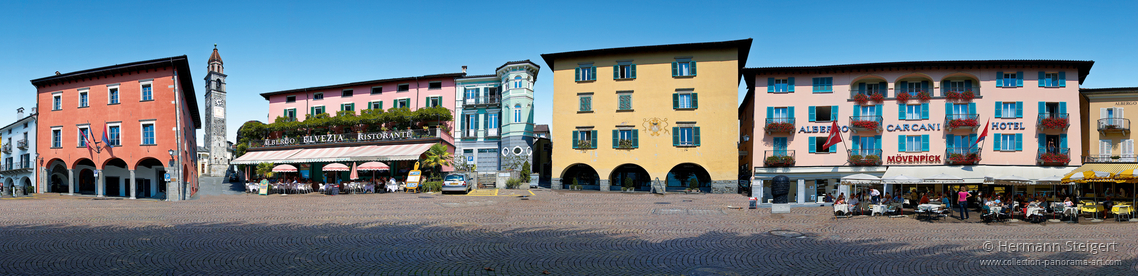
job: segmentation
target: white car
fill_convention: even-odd
[[[472,189],[473,183],[469,181],[469,180],[465,174],[459,174],[457,173],[448,175],[444,178],[443,183],[441,190],[443,192],[459,192],[468,193]]]

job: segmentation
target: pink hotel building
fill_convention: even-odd
[[[770,198],[769,182],[764,186],[764,180],[782,174],[792,179],[790,202],[818,202],[825,193],[850,195],[849,186],[839,184],[842,177],[855,174],[868,174],[880,177],[946,178],[955,180],[925,181],[903,187],[905,191],[941,192],[964,185],[970,189],[998,193],[1048,193],[1050,188],[1002,185],[1021,179],[1032,180],[1062,175],[1079,166],[1081,159],[1069,157],[1082,152],[1079,87],[1091,69],[1094,61],[1042,60],[986,60],[982,61],[921,61],[818,66],[747,68],[743,73],[749,91],[739,109],[741,123],[740,164],[743,171],[750,171],[755,194]],[[844,142],[828,148],[823,148],[833,121],[838,123]],[[991,124],[985,141],[973,145],[989,120]],[[886,185],[879,188],[892,193],[899,189]]]

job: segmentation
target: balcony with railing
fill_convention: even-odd
[[[5,153],[9,153],[9,155],[12,151],[12,147],[11,143],[10,143],[0,146],[0,151],[4,152]]]
[[[975,131],[979,126],[978,118],[978,114],[953,114],[945,116],[944,125],[945,130],[950,131],[962,130]]]
[[[878,166],[882,164],[882,149],[852,149],[848,150],[849,154],[848,160],[851,166]]]
[[[467,139],[471,139],[478,138],[478,130],[476,129],[466,129],[462,131],[462,138]]]
[[[487,96],[483,97],[466,98],[464,101],[464,106],[470,106],[491,105],[495,105],[500,104],[501,97],[497,96]]]
[[[32,168],[30,162],[21,162],[19,163],[5,163],[1,168],[0,166],[0,171],[6,171],[4,172],[15,170],[31,170]]]
[[[28,148],[28,143],[27,139],[22,139],[17,141],[17,147],[22,150],[27,150]]]
[[[1070,161],[1069,152],[1069,148],[1045,148],[1039,150],[1037,154],[1037,164],[1045,166],[1063,166],[1067,165]]]
[[[882,127],[882,123],[883,119],[882,116],[850,116],[850,128],[856,131],[880,131]]]
[[[487,129],[486,132],[486,136],[489,137],[496,137],[500,136],[500,129],[498,128],[493,128],[491,129]]]
[[[764,128],[767,134],[771,134],[780,133],[790,134],[794,133],[795,127],[795,118],[767,118]]]
[[[951,165],[972,165],[977,164],[981,160],[980,153],[981,147],[951,147],[946,149],[945,157],[946,164]]]
[[[1130,134],[1130,120],[1123,118],[1104,118],[1098,120],[1098,124],[1097,130],[1102,134],[1118,133],[1125,134]]]
[[[794,166],[795,162],[795,150],[766,150],[764,154],[764,166],[769,167],[789,167]]]
[[[1040,113],[1037,118],[1037,128],[1042,131],[1053,130],[1064,130],[1068,129],[1070,125],[1069,118],[1067,113]]]
[[[1111,155],[1107,154],[1097,154],[1095,155],[1091,155],[1083,156],[1083,163],[1138,163],[1138,155],[1132,154]]]

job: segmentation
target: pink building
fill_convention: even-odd
[[[455,107],[455,93],[454,78],[465,76],[465,73],[441,74],[376,80],[262,93],[262,97],[269,101],[269,112],[268,121],[273,122],[278,117],[289,118],[296,121],[304,121],[307,115],[327,113],[333,116],[339,111],[348,110],[380,109],[386,110],[395,107],[404,107],[414,110],[424,107],[442,106],[453,111]]]
[[[749,68],[743,72],[749,90],[740,113],[743,127],[740,166],[753,170],[755,193],[762,193],[763,180],[782,174],[797,182],[791,185],[791,202],[818,202],[825,193],[850,193],[849,188],[839,184],[842,177],[859,173],[888,178],[902,175],[927,180],[904,186],[904,192],[917,191],[941,192],[964,185],[971,190],[998,193],[1054,193],[1050,188],[1007,185],[1013,183],[1029,183],[1055,175],[1061,176],[1081,164],[1071,153],[1081,153],[1081,123],[1067,116],[1079,114],[1079,84],[1086,78],[1093,61],[1029,60],[992,60],[988,61],[942,61],[878,63],[822,66]],[[824,148],[830,127],[835,121],[845,142]],[[983,141],[975,143],[989,121],[988,134]],[[885,192],[896,192],[899,188],[882,185]],[[771,196],[768,183],[764,195]]]

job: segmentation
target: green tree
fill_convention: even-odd
[[[441,143],[437,143],[429,148],[425,155],[423,162],[423,166],[434,168],[436,172],[441,172],[441,166],[451,166],[453,158],[452,154],[447,151],[447,147]]]
[[[267,178],[272,177],[274,173],[272,171],[274,164],[270,163],[259,163],[256,168],[256,172],[257,174]]]
[[[531,176],[530,176],[532,172],[530,168],[532,166],[531,165],[529,161],[525,161],[523,165],[520,173],[520,177],[521,181],[528,184],[531,180]]]

